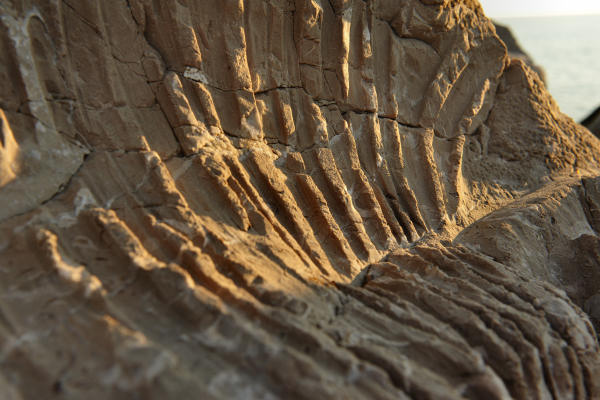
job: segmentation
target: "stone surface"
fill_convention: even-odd
[[[507,48],[509,57],[522,60],[537,73],[544,83],[547,84],[546,75],[544,68],[534,62],[530,55],[523,49],[517,39],[514,35],[510,28],[501,24],[496,21],[493,21],[498,37],[503,41]]]
[[[600,279],[600,141],[560,112],[537,75],[519,60],[512,60],[476,0],[226,0],[222,1],[148,0],[6,0],[0,4],[0,398],[13,399],[56,398],[167,399],[384,398],[451,399],[579,399],[600,397],[600,350],[598,346]]]
[[[582,125],[589,129],[592,133],[598,137],[600,136],[600,107],[599,107],[595,110],[582,121],[581,122]]]

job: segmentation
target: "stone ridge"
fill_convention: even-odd
[[[62,397],[100,399],[258,398],[575,399],[600,398],[600,264],[599,140],[560,112],[537,75],[519,60],[512,60],[476,0],[194,0],[141,0],[71,1],[11,0],[0,3],[0,230],[0,398],[18,399]]]

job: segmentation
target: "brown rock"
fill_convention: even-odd
[[[0,398],[178,399],[183,398],[397,398],[459,399],[600,398],[599,305],[600,141],[560,112],[537,75],[518,60],[508,60],[505,48],[477,2],[438,0],[152,1],[148,0],[66,1],[14,0],[0,3],[0,382]]]

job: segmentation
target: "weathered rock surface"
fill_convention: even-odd
[[[0,324],[0,398],[12,399],[64,398],[77,399],[291,398],[558,399],[600,398],[600,352],[596,331],[600,326],[600,141],[560,112],[539,79],[522,61],[507,59],[506,50],[476,1],[440,0],[287,0],[161,1],[139,0],[73,1],[9,0],[0,2]]]

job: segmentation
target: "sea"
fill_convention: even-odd
[[[600,106],[600,15],[577,16],[527,17],[513,18],[495,18],[498,22],[510,28],[522,48],[528,53],[535,63],[543,67],[546,72],[546,85],[549,91],[559,105],[562,112],[572,117],[575,121],[579,122]]]

